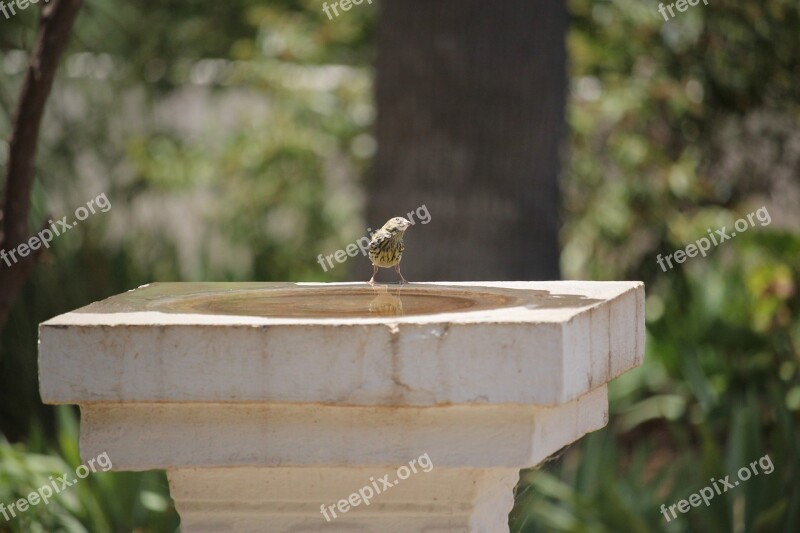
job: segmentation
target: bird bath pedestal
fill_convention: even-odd
[[[107,452],[115,470],[166,469],[184,532],[505,532],[519,469],[537,465],[553,452],[608,423],[606,382],[641,363],[644,345],[643,284],[636,282],[476,282],[372,287],[365,284],[213,283],[152,284],[43,322],[40,332],[40,389],[45,403],[81,405],[81,450],[84,460]]]

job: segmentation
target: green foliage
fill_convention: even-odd
[[[61,218],[104,191],[113,206],[110,212],[96,215],[57,239],[35,271],[0,338],[0,437],[27,445],[3,443],[0,471],[14,477],[0,478],[0,502],[7,502],[40,485],[42,476],[78,461],[64,446],[71,440],[73,451],[78,437],[55,423],[53,411],[39,402],[37,371],[37,324],[55,315],[152,281],[203,280],[342,280],[346,275],[345,264],[325,273],[317,262],[317,254],[329,254],[364,234],[367,224],[359,217],[363,196],[359,184],[376,144],[368,131],[373,118],[370,71],[362,66],[372,54],[371,35],[375,7],[367,5],[334,22],[327,20],[318,3],[310,1],[161,2],[89,0],[80,16],[72,44],[64,60],[47,110],[39,151],[30,227],[38,227],[48,217]],[[176,523],[163,473],[103,473],[82,481],[61,501],[26,512],[25,517],[9,526],[15,531],[43,530],[96,531],[174,531]],[[35,10],[4,22],[0,51],[0,136],[7,137],[28,51],[33,46]]]
[[[364,234],[367,224],[358,216],[364,196],[358,186],[376,144],[368,130],[373,118],[369,70],[335,62],[362,61],[372,53],[366,44],[375,8],[356,10],[332,24],[314,2],[265,4],[243,0],[225,5],[196,2],[132,3],[97,0],[85,5],[50,101],[42,135],[30,227],[38,227],[49,216],[64,216],[103,191],[113,207],[59,238],[36,271],[0,339],[0,391],[15,402],[0,401],[0,429],[13,440],[27,433],[30,419],[50,417],[38,400],[36,365],[36,325],[49,317],[155,280],[342,280],[347,268],[361,266],[367,275],[369,263],[345,265],[325,273],[316,261],[319,254],[329,254]],[[0,70],[0,93],[14,101],[25,62],[23,51],[32,47],[29,17],[8,20],[13,30],[1,44],[4,56]],[[11,105],[0,122],[0,135],[10,133]]]
[[[800,325],[798,295],[800,252],[797,207],[791,200],[800,167],[800,7],[790,0],[713,0],[663,22],[655,2],[635,0],[572,0],[569,45],[571,59],[570,150],[563,181],[565,219],[562,260],[566,278],[641,279],[647,283],[647,349],[645,365],[612,383],[610,426],[583,439],[541,470],[523,472],[511,520],[511,532],[724,531],[785,532],[800,530]],[[375,144],[369,132],[374,113],[370,99],[375,6],[363,4],[330,22],[315,0],[205,2],[89,0],[48,110],[38,161],[32,227],[49,215],[61,217],[103,191],[114,207],[59,238],[33,276],[0,340],[0,431],[17,444],[0,441],[0,502],[9,503],[78,465],[77,436],[67,408],[54,413],[39,402],[36,361],[36,325],[51,316],[154,280],[343,280],[345,266],[324,273],[316,263],[317,254],[329,254],[364,233],[361,184]],[[47,505],[35,507],[0,531],[174,531],[176,520],[162,473],[96,473]],[[32,42],[36,14],[31,10],[4,23],[0,46],[0,135],[7,137],[24,57]],[[659,510],[768,453],[776,470],[758,477],[667,524]],[[663,273],[655,256],[669,254],[765,205],[774,219]]]
[[[693,531],[797,531],[800,527],[800,304],[798,297],[800,250],[796,205],[783,199],[780,191],[797,190],[800,69],[798,63],[800,9],[796,3],[781,1],[700,4],[666,23],[657,13],[657,4],[628,1],[594,2],[575,0],[571,3],[573,27],[569,37],[573,91],[570,103],[571,151],[563,185],[567,214],[562,261],[566,277],[598,279],[643,279],[646,283],[647,346],[644,366],[612,383],[610,426],[585,438],[565,452],[562,460],[523,474],[511,523],[512,532]],[[705,486],[767,454],[774,461],[774,473],[758,476],[667,524],[659,507],[676,503]],[[657,254],[668,255],[725,226],[731,233],[734,222],[765,205],[772,219],[766,224],[758,221],[744,233],[665,272],[656,263]]]
[[[41,435],[35,432],[26,445],[12,445],[0,437],[0,503],[5,504],[9,522],[0,514],[0,531],[27,533],[48,532],[92,533],[102,531],[128,531],[144,527],[150,532],[171,532],[176,530],[178,518],[167,492],[166,477],[160,472],[135,473],[104,472],[95,462],[96,471],[81,479],[76,476],[76,469],[81,463],[77,447],[78,437],[77,421],[73,410],[67,407],[58,407],[58,448],[50,449],[41,443]],[[38,502],[21,513],[15,506],[12,512],[7,509],[9,505],[45,487],[53,487],[54,482],[57,489],[51,491],[55,495],[47,502],[35,497],[28,500]],[[62,489],[61,477],[74,484]]]

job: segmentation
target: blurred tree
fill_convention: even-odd
[[[377,97],[377,162],[369,187],[370,201],[367,213],[373,229],[392,216],[401,216],[424,203],[432,216],[431,224],[409,231],[407,248],[413,251],[413,263],[406,265],[406,275],[412,281],[496,279],[500,280],[555,279],[559,277],[558,244],[559,218],[558,199],[559,146],[564,130],[564,110],[566,94],[566,8],[562,2],[503,1],[487,9],[485,3],[474,0],[386,0],[378,22]]]
[[[59,62],[66,46],[83,0],[56,0],[43,8],[34,49],[29,62],[14,119],[14,125],[10,139],[3,207],[0,217],[3,231],[0,241],[0,251],[9,253],[0,263],[0,331],[3,329],[15,300],[27,279],[43,248],[34,244],[25,252],[17,249],[21,244],[24,248],[29,238],[29,220],[31,195],[34,179],[34,166],[41,122]]]

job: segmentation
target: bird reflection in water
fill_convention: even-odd
[[[376,286],[372,287],[373,291],[376,295],[369,305],[369,309],[370,313],[379,316],[404,316],[403,306],[400,294],[402,287],[398,286],[392,290],[387,286],[383,286]]]

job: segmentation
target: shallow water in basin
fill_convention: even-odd
[[[426,315],[442,313],[476,311],[522,306],[532,309],[544,307],[581,307],[597,301],[576,295],[556,295],[544,290],[529,290],[474,286],[459,286],[412,284],[399,286],[395,285],[300,285],[292,283],[156,283],[82,308],[81,312],[105,313],[113,312],[158,311],[162,312],[288,318],[333,318]]]

